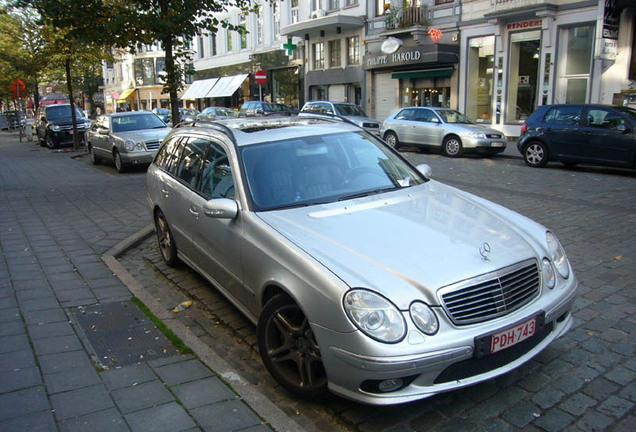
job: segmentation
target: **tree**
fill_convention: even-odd
[[[133,52],[142,44],[149,44],[160,41],[165,52],[165,76],[164,93],[169,93],[172,111],[172,120],[175,125],[179,121],[178,104],[178,91],[185,86],[185,77],[189,70],[191,53],[189,49],[190,41],[200,33],[216,33],[220,27],[244,33],[246,29],[226,21],[221,21],[217,18],[218,14],[237,7],[245,14],[251,10],[251,0],[18,0],[33,6],[55,27],[67,30],[70,38],[92,44],[102,44],[107,42],[118,48],[126,48]]]

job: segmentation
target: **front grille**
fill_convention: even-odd
[[[500,134],[486,134],[486,137],[492,139],[500,139],[504,136]]]
[[[363,127],[368,128],[379,128],[379,124],[377,123],[363,123]]]
[[[158,140],[156,141],[149,141],[145,142],[147,150],[157,150],[159,147],[161,143],[162,142]]]
[[[528,303],[540,293],[540,276],[537,261],[530,260],[499,270],[495,272],[449,286],[441,289],[440,294],[443,306],[451,319],[455,324],[462,325],[483,322],[509,313]]]

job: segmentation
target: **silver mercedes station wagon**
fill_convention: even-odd
[[[382,405],[408,402],[491,379],[527,362],[568,330],[573,320],[570,312],[579,285],[563,249],[553,232],[519,214],[475,196],[433,180],[426,165],[414,167],[381,140],[363,129],[338,119],[295,117],[239,119],[184,125],[173,130],[165,140],[147,173],[148,199],[163,259],[171,266],[181,260],[205,277],[257,325],[258,348],[266,368],[283,387],[297,395],[311,397],[327,391],[364,403]]]

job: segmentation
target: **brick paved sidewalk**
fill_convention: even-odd
[[[73,160],[67,151],[53,152],[29,142],[19,142],[17,133],[0,131],[0,323],[0,430],[5,431],[218,431],[243,430],[247,431],[300,430],[297,426],[251,389],[240,388],[241,380],[235,376],[232,388],[197,356],[179,354],[154,328],[130,303],[131,292],[120,278],[130,282],[135,279],[125,272],[116,274],[104,261],[110,259],[112,247],[134,240],[134,235],[149,222],[145,202],[144,175],[111,176]],[[131,324],[120,328],[111,327],[132,317]]]

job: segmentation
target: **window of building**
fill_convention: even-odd
[[[347,38],[348,63],[350,65],[356,65],[360,64],[360,43],[359,36],[353,36]]]
[[[385,10],[389,8],[391,5],[391,0],[376,0],[376,16],[382,16],[385,14]]]
[[[594,26],[590,25],[560,29],[559,41],[563,41],[560,50],[560,54],[557,58],[559,62],[557,66],[557,74],[561,88],[565,90],[565,96],[561,91],[561,98],[566,103],[587,103],[590,80],[594,39]]]
[[[231,52],[232,50],[232,33],[229,29],[227,30],[226,31],[226,46],[227,52]]]
[[[332,68],[339,67],[341,66],[341,59],[342,55],[341,48],[341,40],[336,40],[329,41],[329,50],[330,62],[329,66]]]
[[[345,7],[350,6],[358,5],[359,1],[360,0],[344,0],[344,5]]]
[[[240,28],[240,49],[243,49],[247,48],[247,34],[246,19],[246,15],[241,13],[239,26]]]
[[[290,12],[291,14],[290,21],[292,24],[300,22],[299,21],[299,7],[298,0],[292,0],[291,3],[291,7]]]
[[[311,0],[311,10],[314,11],[318,11],[322,10],[322,1],[320,0]]]
[[[216,38],[216,34],[210,34],[209,37],[209,48],[210,56],[212,57],[217,55]]]
[[[510,123],[522,123],[537,106],[537,93],[539,73],[540,43],[541,30],[532,30],[534,31],[512,33],[510,37],[508,72],[508,88],[505,115],[505,122]]]
[[[315,70],[320,69],[324,69],[324,43],[322,42],[312,44],[313,52],[313,64]]]
[[[263,25],[264,23],[263,8],[261,7],[258,8],[257,23],[257,43],[259,46],[263,44]]]
[[[328,0],[328,10],[332,10],[339,9],[340,7],[340,0]]]
[[[203,35],[200,31],[197,37],[197,58],[201,59],[204,58],[205,54],[204,49],[204,44]]]
[[[272,14],[274,33],[274,40],[278,40],[280,37],[280,8],[278,3],[273,1],[271,5],[272,9]]]
[[[491,122],[492,118],[492,108],[494,68],[495,36],[487,36],[485,37],[477,37],[469,39],[468,43],[467,62],[466,104],[465,113],[468,117],[477,121],[486,122]]]

